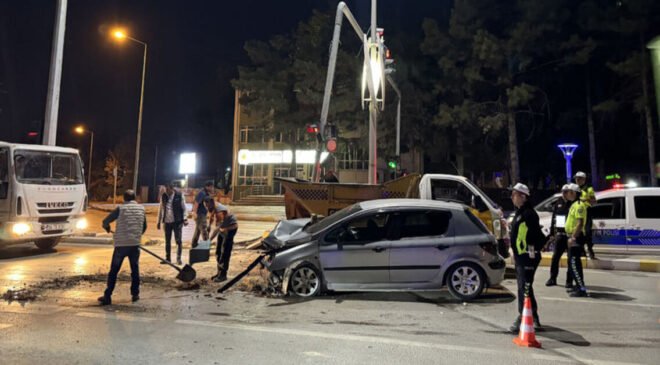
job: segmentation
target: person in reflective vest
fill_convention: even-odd
[[[568,237],[565,230],[565,224],[568,213],[573,201],[568,198],[571,191],[569,184],[565,184],[562,188],[562,197],[558,199],[553,208],[553,213],[551,221],[550,234],[555,243],[554,246],[549,278],[545,285],[548,286],[553,286],[557,285],[557,279],[559,271],[559,265],[561,257],[564,253],[568,251],[568,244],[567,246]],[[572,283],[573,281],[570,269],[568,269],[566,277],[566,288],[573,287]]]
[[[576,285],[569,295],[572,297],[583,297],[588,296],[584,281],[582,266],[581,257],[585,236],[585,223],[587,220],[587,208],[584,202],[577,199],[577,196],[580,192],[580,187],[576,184],[569,184],[571,191],[568,199],[574,200],[567,217],[565,229],[568,236],[569,258],[568,266],[576,283]]]
[[[513,333],[518,333],[520,327],[525,295],[530,297],[532,304],[533,321],[536,329],[541,327],[539,318],[537,302],[534,295],[533,284],[535,272],[541,260],[541,250],[545,243],[545,237],[541,230],[538,215],[529,201],[530,192],[528,187],[524,184],[518,183],[512,189],[512,193],[511,198],[516,209],[511,228],[511,236],[510,237],[513,248],[518,289],[518,315],[509,330]]]
[[[594,260],[596,259],[593,248],[592,229],[593,224],[591,211],[591,206],[596,203],[594,188],[586,184],[587,178],[587,174],[581,171],[574,176],[576,182],[580,189],[578,195],[580,202],[582,202],[586,209],[585,232],[583,241],[587,247],[587,254],[589,259]]]

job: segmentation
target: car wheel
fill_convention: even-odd
[[[446,284],[451,294],[456,298],[463,301],[473,300],[481,294],[485,285],[486,279],[482,269],[473,263],[465,262],[454,265],[450,268],[446,280]]]
[[[54,238],[42,239],[35,241],[35,243],[38,248],[42,250],[50,250],[54,248],[59,243],[60,239],[59,236],[58,238]]]
[[[321,276],[318,270],[312,264],[304,264],[294,269],[291,275],[288,288],[289,293],[299,297],[312,297],[320,294],[322,283]]]

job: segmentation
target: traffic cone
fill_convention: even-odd
[[[541,348],[541,343],[536,340],[534,327],[533,320],[531,300],[529,296],[525,294],[524,305],[521,322],[519,336],[513,339],[513,342],[519,346],[524,347],[528,347]]]

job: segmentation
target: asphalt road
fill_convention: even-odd
[[[544,330],[536,333],[544,349],[519,348],[512,343],[513,336],[504,332],[515,316],[515,281],[507,278],[502,289],[491,289],[481,300],[465,304],[454,301],[446,292],[422,295],[407,293],[354,293],[325,296],[305,301],[265,296],[235,290],[223,295],[215,294],[216,285],[203,282],[200,290],[186,290],[173,280],[155,280],[174,276],[167,268],[142,258],[145,281],[139,303],[130,303],[127,281],[119,281],[112,307],[98,307],[94,300],[101,292],[111,250],[107,247],[75,245],[58,246],[57,251],[43,254],[28,245],[0,249],[0,295],[8,288],[33,287],[39,298],[29,302],[3,301],[0,305],[0,364],[128,364],[132,363],[159,364],[441,364],[538,364],[571,363],[602,364],[657,364],[660,357],[660,274],[587,270],[585,276],[593,297],[582,299],[569,298],[561,287],[546,288],[543,284],[548,275],[547,269],[539,268],[536,287]]]

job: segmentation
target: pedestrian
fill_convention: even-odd
[[[559,270],[559,263],[562,256],[568,249],[567,243],[568,239],[565,229],[565,224],[569,211],[570,207],[573,202],[568,198],[571,191],[569,184],[565,184],[562,188],[562,195],[557,201],[554,206],[553,211],[550,230],[551,240],[554,240],[554,247],[550,271],[550,277],[545,285],[548,286],[553,286],[557,285],[557,278]],[[566,288],[572,287],[572,278],[570,269],[568,269],[566,279]]]
[[[593,224],[592,215],[590,211],[592,206],[596,203],[595,193],[592,186],[587,185],[587,174],[581,171],[578,171],[575,176],[575,181],[580,188],[579,199],[584,205],[586,209],[586,213],[585,230],[584,241],[587,247],[587,256],[591,261],[596,259],[593,247],[593,239],[592,226]]]
[[[326,183],[339,183],[339,180],[333,170],[327,170],[327,171],[324,176],[323,181]]]
[[[139,286],[140,282],[139,269],[139,259],[140,253],[139,246],[141,242],[141,238],[147,227],[146,217],[144,207],[136,202],[135,192],[129,189],[125,191],[123,195],[124,203],[111,212],[103,221],[102,226],[109,234],[111,231],[110,223],[117,221],[115,231],[113,235],[114,249],[110,269],[107,280],[107,287],[103,295],[97,299],[101,305],[111,305],[111,297],[116,284],[117,276],[125,258],[128,257],[131,270],[131,286],[130,290],[133,302],[139,301]]]
[[[207,202],[207,204],[214,204],[214,207],[207,207],[215,216],[215,220],[219,233],[216,249],[216,256],[218,272],[212,279],[215,282],[222,282],[226,280],[229,267],[232,250],[233,249],[234,239],[238,229],[238,225],[236,217],[230,213],[227,207],[219,203],[211,202]]]
[[[212,197],[214,193],[214,186],[213,181],[207,181],[204,186],[199,192],[196,197],[193,206],[193,214],[195,222],[195,228],[192,239],[192,248],[196,247],[201,233],[204,241],[208,240],[209,235],[208,228],[207,215],[208,211],[203,201],[208,197]]]
[[[569,213],[567,217],[565,230],[568,236],[569,264],[569,268],[576,283],[575,287],[569,292],[571,297],[583,297],[588,296],[584,280],[581,258],[585,237],[587,217],[587,208],[585,203],[577,198],[581,191],[580,187],[576,184],[570,184],[569,200],[574,201],[570,208]]]
[[[536,329],[541,327],[538,312],[538,308],[533,288],[534,275],[541,260],[540,250],[544,246],[545,238],[541,230],[538,215],[529,201],[530,193],[529,188],[522,183],[518,183],[512,188],[511,199],[516,210],[511,226],[510,241],[513,245],[513,249],[518,290],[518,315],[510,328],[511,333],[518,333],[520,327],[525,295],[529,295],[532,305],[533,322]]]
[[[171,262],[171,239],[173,233],[177,246],[177,264],[182,266],[182,228],[188,224],[187,219],[187,209],[181,192],[176,190],[173,183],[169,183],[161,197],[161,201],[159,207],[157,229],[161,230],[161,224],[164,224],[166,260]],[[162,264],[166,263],[163,260]]]

